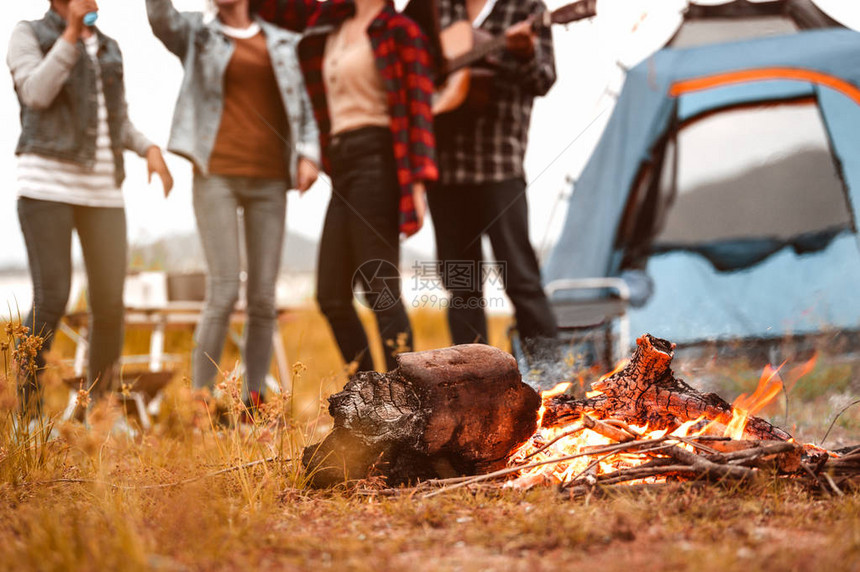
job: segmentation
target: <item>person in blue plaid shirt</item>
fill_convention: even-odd
[[[481,110],[462,110],[441,116],[436,120],[437,155],[441,180],[427,193],[434,222],[438,255],[444,268],[455,268],[468,264],[475,268],[482,267],[481,237],[488,234],[497,261],[503,266],[505,289],[514,306],[517,327],[527,350],[541,340],[556,336],[556,323],[542,287],[538,263],[528,235],[528,212],[523,162],[528,140],[528,132],[534,97],[546,95],[556,78],[551,30],[545,28],[536,34],[528,21],[546,9],[541,0],[438,0],[441,29],[459,20],[470,20],[474,26],[495,36],[503,34],[507,36],[506,49],[492,55],[488,63],[495,70],[490,102]],[[451,296],[448,318],[454,344],[487,342],[487,328],[480,276],[467,288],[443,271],[443,281]]]

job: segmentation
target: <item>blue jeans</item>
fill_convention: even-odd
[[[276,325],[276,282],[279,270],[285,227],[287,185],[284,181],[243,177],[194,175],[193,206],[207,266],[207,288],[203,314],[195,333],[195,346],[192,358],[192,377],[195,388],[212,388],[216,376],[232,313],[239,297],[241,261],[238,209],[244,210],[244,244],[246,251],[247,289],[247,322],[245,330],[244,356],[247,390],[264,393],[264,382],[270,366],[272,351],[272,338]]]
[[[70,291],[72,272],[71,249],[73,231],[77,231],[82,249],[87,276],[87,290],[90,313],[88,380],[94,396],[106,391],[114,381],[112,374],[121,354],[123,339],[123,322],[124,318],[123,291],[127,260],[126,220],[123,208],[89,207],[22,197],[18,199],[18,215],[27,250],[33,289],[33,305],[25,321],[32,332],[45,338],[42,350],[36,357],[36,366],[41,369],[45,366],[44,353],[50,349],[56,328],[65,312]],[[28,377],[21,389],[23,403],[27,403],[32,395],[39,390],[37,380]]]

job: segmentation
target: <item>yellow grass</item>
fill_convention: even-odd
[[[300,310],[282,325],[282,336],[295,373],[294,395],[276,399],[260,421],[249,427],[214,427],[205,408],[193,401],[187,377],[190,331],[176,331],[169,334],[166,351],[183,355],[154,429],[134,437],[110,433],[123,411],[105,402],[94,409],[89,430],[74,422],[41,424],[29,430],[15,418],[14,371],[8,366],[0,377],[0,570],[467,570],[561,570],[582,568],[604,570],[856,570],[860,557],[860,494],[848,491],[845,498],[818,496],[789,483],[764,481],[742,488],[679,486],[658,491],[634,489],[572,501],[550,488],[521,493],[491,487],[432,498],[365,496],[351,490],[309,491],[297,459],[303,446],[319,437],[328,426],[325,398],[345,384],[344,369],[323,318],[313,310]],[[802,418],[813,404],[822,417],[809,433],[818,434],[830,418],[821,405],[835,395],[818,386],[831,383],[840,395],[856,391],[855,370],[820,369],[801,390],[793,406]],[[412,315],[417,350],[447,345],[443,314],[426,311]],[[49,409],[56,414],[66,403],[60,360],[71,356],[71,344],[59,338],[46,377]],[[229,347],[222,363],[226,373],[224,406],[231,417],[238,413],[235,391],[238,380],[230,372],[238,354]],[[147,332],[129,330],[125,353],[143,353],[148,345]],[[858,415],[850,410],[837,426],[844,438],[858,440]],[[491,342],[506,348],[507,317],[493,318]]]

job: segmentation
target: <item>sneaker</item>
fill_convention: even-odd
[[[243,399],[243,409],[240,416],[240,423],[251,424],[260,419],[260,408],[265,402],[264,396],[258,391],[250,391],[247,398]]]

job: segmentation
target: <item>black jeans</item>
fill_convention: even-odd
[[[70,290],[72,273],[71,248],[73,231],[77,231],[82,249],[87,276],[87,294],[90,311],[88,381],[94,396],[104,392],[113,381],[113,370],[120,358],[123,341],[123,291],[127,259],[126,221],[124,209],[81,206],[19,197],[18,214],[26,245],[33,288],[33,305],[24,323],[32,332],[45,338],[42,350],[36,357],[36,366],[41,369],[45,366],[44,353],[50,349],[57,326],[65,312]],[[27,403],[33,392],[39,389],[36,379],[28,378],[21,388],[23,403]]]
[[[526,342],[555,337],[558,328],[543,289],[537,259],[529,241],[526,187],[522,178],[480,185],[436,185],[428,191],[428,200],[434,223],[438,257],[442,262],[443,283],[451,296],[448,311],[448,321],[454,343],[487,343],[487,327],[481,270],[483,261],[481,237],[485,234],[489,236],[496,260],[500,265],[498,277],[502,280],[507,294],[514,306],[516,323],[521,336]],[[455,269],[473,268],[472,280],[463,280]]]
[[[358,361],[358,371],[374,370],[367,337],[353,304],[353,287],[357,282],[365,292],[364,301],[374,312],[382,341],[387,371],[396,367],[395,356],[398,350],[412,350],[412,330],[400,295],[399,258],[399,209],[400,189],[397,179],[390,132],[387,128],[368,127],[355,130],[335,137],[330,150],[331,156],[333,190],[326,216],[320,245],[317,284],[317,300],[331,327],[344,360],[348,363]]]

